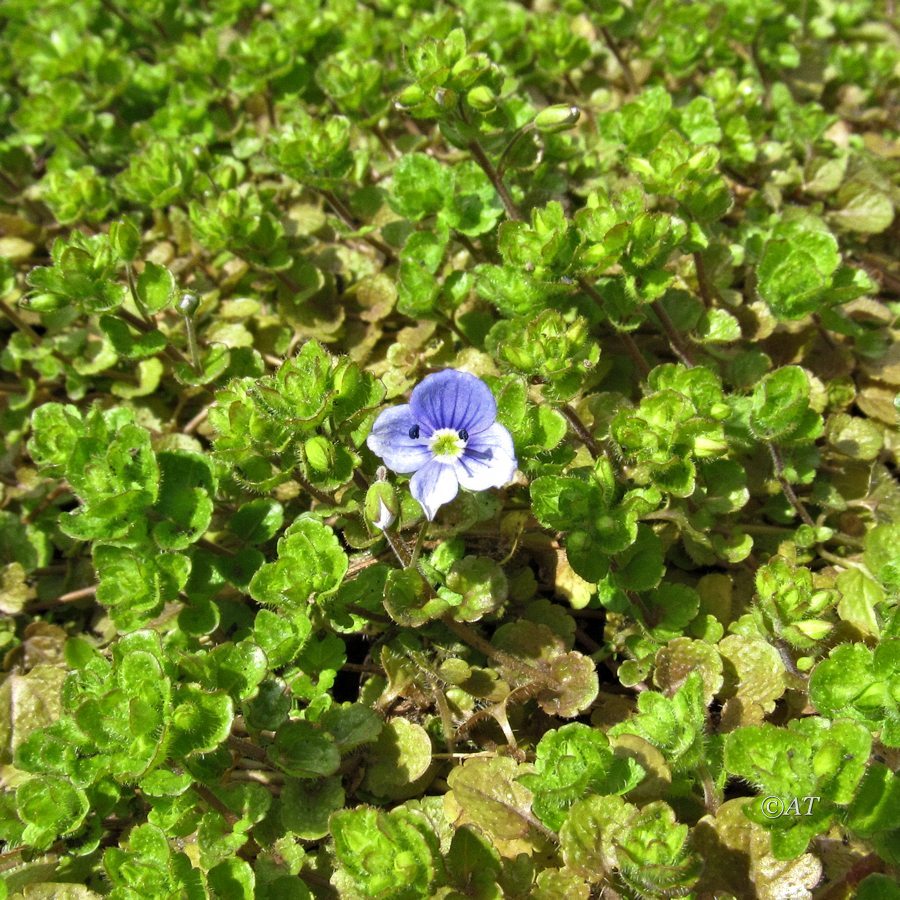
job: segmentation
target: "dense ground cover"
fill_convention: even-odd
[[[249,0],[1,0],[0,116],[0,648],[0,898],[222,898],[897,897],[900,719],[898,412],[898,36],[891,3],[860,0],[533,1]],[[482,393],[469,420],[441,414],[370,436],[426,377],[451,368],[482,379],[447,379],[438,406],[462,383]],[[497,464],[484,478],[455,468],[464,490],[424,489],[407,445],[446,425],[442,451]]]

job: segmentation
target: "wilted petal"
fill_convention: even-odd
[[[453,500],[458,492],[458,483],[456,470],[454,465],[431,461],[413,475],[410,481],[411,494],[422,506],[426,516],[429,520],[433,519],[439,507]]]
[[[471,437],[462,455],[455,463],[457,477],[460,485],[467,490],[476,491],[503,486],[512,480],[518,467],[512,439],[507,429],[497,422],[484,431]]]
[[[410,431],[416,423],[412,415],[410,405],[405,404],[384,410],[377,418],[367,440],[367,445],[372,452],[381,457],[389,468],[398,473],[409,473],[421,468],[432,458],[424,435],[420,434],[418,438],[410,438]]]
[[[445,428],[464,430],[473,435],[484,431],[492,425],[496,417],[496,403],[490,390],[483,381],[471,374],[450,369],[427,376],[413,391],[410,403],[412,414],[418,423],[432,431]]]

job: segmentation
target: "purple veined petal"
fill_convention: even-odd
[[[444,428],[467,431],[469,435],[477,434],[489,428],[496,419],[496,402],[488,386],[474,375],[451,369],[447,369],[428,376],[414,388],[410,400],[411,413],[419,424],[433,431]]]
[[[507,429],[499,423],[495,423],[485,431],[470,437],[463,454],[455,462],[456,473],[460,486],[467,490],[478,491],[493,487],[501,487],[514,479],[517,463],[512,439]]]
[[[432,520],[440,506],[452,501],[458,493],[458,483],[456,469],[454,465],[433,460],[413,474],[410,482],[411,494],[421,505],[428,520]]]
[[[432,458],[425,435],[420,434],[418,438],[410,438],[410,431],[416,423],[412,416],[410,406],[406,404],[385,409],[377,418],[367,439],[367,445],[372,452],[381,457],[387,467],[395,472],[403,474],[414,472],[427,464]]]

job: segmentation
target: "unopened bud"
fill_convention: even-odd
[[[374,527],[382,531],[390,527],[396,519],[399,509],[399,504],[394,487],[385,481],[377,481],[368,488],[365,500],[365,515],[367,520]]]
[[[394,101],[395,107],[401,110],[409,110],[421,104],[426,98],[425,92],[417,85],[413,83],[398,94]]]
[[[467,101],[470,107],[480,112],[491,112],[496,106],[497,98],[493,91],[488,87],[484,85],[480,85],[469,90],[466,96]]]
[[[456,92],[450,89],[442,88],[436,88],[431,96],[435,103],[445,109],[453,108],[457,101],[457,96]]]
[[[824,639],[832,629],[831,623],[821,620],[804,620],[793,623],[794,627],[804,635],[810,639],[816,641]]]
[[[727,451],[728,445],[724,438],[720,438],[706,435],[700,435],[695,437],[693,451],[695,456],[699,458],[705,458],[717,456]]]
[[[198,309],[200,301],[198,295],[188,292],[183,294],[178,302],[178,310],[185,316],[192,317]]]
[[[323,436],[318,435],[305,440],[304,449],[307,462],[312,469],[320,473],[327,473],[333,468],[335,461],[335,451],[332,442]]]
[[[581,114],[578,107],[565,104],[558,104],[546,108],[537,113],[533,121],[535,128],[543,133],[555,133],[567,130],[573,127],[579,119]]]

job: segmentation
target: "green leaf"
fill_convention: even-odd
[[[255,878],[253,870],[249,863],[244,860],[233,857],[222,861],[207,872],[207,881],[213,896],[217,900],[232,900],[252,900],[255,896]]]
[[[319,720],[319,724],[331,735],[342,754],[350,752],[365,744],[371,743],[377,740],[383,728],[383,722],[375,711],[360,703],[350,703],[343,705],[335,705],[325,712]]]
[[[896,694],[900,680],[900,639],[895,638],[881,642],[873,652],[863,644],[846,644],[834,648],[827,658],[817,665],[810,676],[809,699],[824,716],[850,718],[874,728],[882,727],[881,741],[888,746],[900,746],[900,731],[896,724]]]
[[[386,900],[423,900],[431,896],[431,886],[436,877],[436,862],[438,851],[435,838],[430,833],[425,819],[416,813],[400,808],[387,813],[366,807],[335,812],[330,819],[330,829],[333,836],[335,854],[347,886],[344,895]]]
[[[452,170],[442,164],[432,157],[422,153],[412,153],[403,156],[394,169],[392,189],[389,198],[392,208],[400,215],[415,221],[439,211],[443,208],[452,191]]]
[[[24,781],[16,790],[16,804],[19,817],[26,826],[23,836],[25,842],[40,849],[46,849],[57,836],[68,834],[76,830],[84,820],[89,810],[88,798],[82,789],[61,778],[49,776],[41,776]]]
[[[363,785],[367,791],[381,798],[402,799],[418,793],[424,787],[419,782],[427,773],[431,764],[431,742],[426,731],[419,725],[400,718],[395,718],[387,722],[370,749],[371,758]]]
[[[703,681],[698,672],[687,677],[677,692],[671,698],[651,691],[643,691],[638,698],[638,713],[630,719],[615,726],[608,731],[610,737],[626,734],[633,734],[644,738],[662,751],[673,771],[682,771],[692,768],[700,761],[704,748],[706,724],[706,707],[703,694]]]
[[[462,600],[453,610],[453,616],[457,621],[472,622],[480,620],[484,615],[498,611],[507,600],[508,586],[506,575],[495,561],[487,557],[467,556],[453,564],[447,576],[446,587],[462,596]]]
[[[865,234],[878,234],[889,228],[894,219],[894,204],[889,194],[866,182],[849,180],[841,187],[834,199],[838,209],[828,215],[830,221],[847,230]]]
[[[534,795],[532,806],[534,812],[543,823],[558,832],[572,804],[590,794],[623,794],[635,787],[643,778],[644,772],[634,760],[615,756],[605,735],[600,731],[579,723],[571,723],[543,735],[536,748],[535,774],[522,775],[519,779]]]
[[[530,809],[532,796],[529,790],[517,781],[518,767],[515,761],[507,757],[497,757],[490,759],[471,758],[452,770],[448,778],[453,804],[462,812],[465,822],[473,824],[492,838],[511,840],[525,838],[533,827]]]
[[[340,766],[340,753],[331,735],[302,720],[294,720],[285,723],[276,731],[275,742],[268,748],[269,757],[278,768],[295,777],[309,779],[332,775]]]
[[[455,886],[467,896],[479,898],[483,900],[500,896],[497,885],[501,871],[501,861],[497,852],[486,838],[475,828],[465,825],[454,830],[446,860],[449,874]]]
[[[176,287],[174,277],[166,267],[147,261],[136,282],[137,294],[146,310],[153,315],[169,306],[174,298]]]
[[[338,588],[348,568],[347,557],[332,529],[311,518],[299,517],[284,533],[278,543],[278,561],[262,565],[250,581],[249,592],[258,602],[275,606],[299,609],[305,606],[311,595],[331,592]]]
[[[798,222],[783,223],[775,228],[771,237],[765,245],[757,270],[757,291],[779,319],[796,319],[825,308],[823,297],[840,263],[837,239],[813,219],[805,224]]]
[[[243,503],[230,519],[228,525],[229,530],[243,541],[250,544],[262,544],[271,539],[281,528],[284,518],[284,510],[282,505],[277,501],[264,498],[259,498]]]
[[[443,615],[450,606],[446,601],[438,597],[429,597],[426,584],[421,574],[416,569],[392,569],[387,576],[384,588],[384,607],[394,621],[406,627],[418,627]]]
[[[812,417],[819,427],[811,436],[816,437],[821,428],[821,418],[809,409],[809,380],[804,370],[798,366],[784,366],[765,376],[753,391],[750,418],[750,424],[754,433],[763,440],[777,441],[792,437],[798,431],[808,431],[808,417]]]
[[[173,698],[174,706],[171,723],[172,731],[170,751],[174,757],[184,757],[197,753],[209,753],[225,741],[230,733],[234,714],[232,699],[223,692],[209,693],[192,684],[183,684],[178,687]]]
[[[334,776],[316,779],[287,779],[280,797],[281,820],[284,827],[298,837],[305,840],[318,840],[329,834],[329,818],[331,814],[343,808],[345,801],[345,793],[339,776]]]

